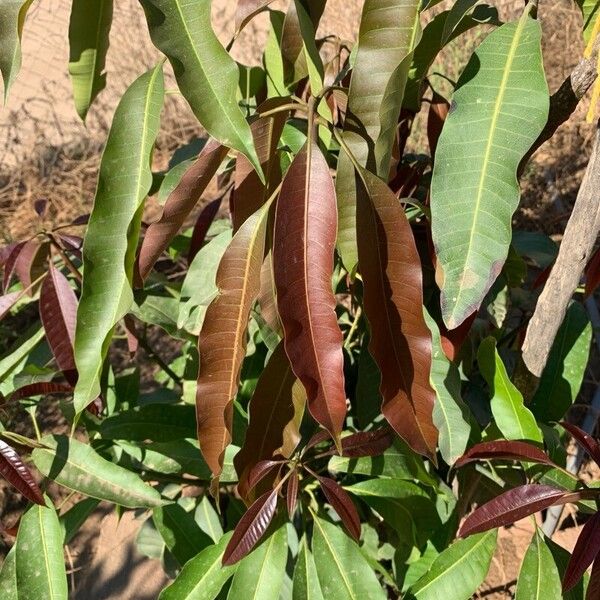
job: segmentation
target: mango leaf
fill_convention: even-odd
[[[4,0],[0,5],[0,71],[2,75],[4,83],[4,101],[6,103],[10,89],[16,78],[21,66],[21,39],[27,12],[33,1],[34,0]]]
[[[77,314],[77,298],[65,276],[50,262],[47,275],[41,285],[39,304],[39,311],[49,345],[56,360],[58,367],[64,372],[75,370],[75,361],[73,351]]]
[[[317,480],[327,500],[339,516],[346,529],[353,539],[358,542],[360,539],[361,528],[359,515],[351,499],[341,486],[331,478],[318,476]]]
[[[420,34],[419,11],[420,0],[391,0],[382,5],[380,0],[367,0],[364,5],[359,32],[358,48],[350,85],[346,118],[343,135],[346,145],[361,166],[387,180],[394,137],[403,99],[411,55]],[[339,216],[337,245],[343,264],[351,274],[358,260],[357,251],[356,214],[357,194],[353,163],[345,153],[340,153],[336,182]]]
[[[225,251],[231,242],[231,230],[226,230],[215,237],[199,250],[189,267],[181,288],[179,314],[177,320],[178,327],[186,330],[193,334],[198,335],[202,326],[208,306],[219,292],[216,283],[217,269]]]
[[[382,411],[389,423],[412,449],[435,460],[438,433],[433,423],[432,414],[436,395],[429,382],[432,363],[432,338],[423,316],[422,276],[419,256],[410,227],[402,206],[387,185],[373,173],[362,170],[361,175],[364,186],[358,190],[357,229],[361,231],[358,241],[359,266],[364,286],[364,307],[371,329],[369,350],[377,363],[382,374],[380,388],[383,399]]]
[[[461,396],[461,385],[460,374],[457,366],[447,359],[442,347],[440,332],[435,322],[425,310],[424,312],[425,319],[432,335],[432,362],[430,380],[436,395],[436,399],[433,411],[433,423],[439,431],[439,449],[443,459],[447,464],[452,465],[465,451],[471,432],[471,425],[469,421],[469,410]]]
[[[149,226],[145,234],[138,258],[138,271],[140,284],[144,281],[160,256],[167,248],[184,223],[186,218],[195,206],[216,172],[227,153],[227,147],[211,139],[203,148],[198,157],[185,172],[179,183],[168,197],[160,219]]]
[[[547,422],[561,420],[569,408],[574,402],[581,387],[588,359],[592,334],[592,327],[586,311],[580,303],[574,302],[568,308],[563,322],[556,336],[537,389],[530,406],[531,411],[539,419]]]
[[[411,587],[405,596],[406,600],[438,600],[442,598],[451,598],[455,600],[469,600],[487,575],[496,545],[497,531],[491,531],[463,540],[459,540],[446,549],[436,558],[428,572]]]
[[[3,477],[29,500],[40,505],[46,506],[41,491],[28,468],[14,449],[4,441],[0,440],[0,475]]]
[[[219,294],[208,307],[198,341],[200,360],[196,397],[197,434],[202,453],[214,476],[218,477],[222,469],[224,451],[231,441],[231,433],[233,418],[233,401],[238,390],[241,368],[246,348],[246,332],[250,311],[258,295],[260,287],[260,273],[264,252],[267,220],[270,204],[265,204],[262,208],[247,219],[235,235],[220,262],[216,278]]]
[[[84,272],[82,293],[78,309],[75,342],[75,360],[79,374],[74,399],[75,412],[79,413],[99,395],[101,370],[115,325],[127,312],[133,301],[131,286],[135,251],[137,246],[143,203],[152,183],[150,164],[152,151],[158,131],[164,91],[162,63],[137,79],[124,94],[117,108],[102,158],[95,201],[84,242],[83,254]]]
[[[16,571],[18,595],[19,599],[28,600],[68,600],[67,580],[63,552],[63,535],[56,512],[50,501],[46,498],[46,505],[33,505],[24,514],[21,519],[16,544]]]
[[[289,112],[278,112],[270,116],[261,117],[252,122],[251,129],[258,157],[268,185],[263,184],[247,158],[243,155],[238,155],[236,160],[234,186],[231,203],[232,211],[233,231],[237,231],[246,219],[260,208],[277,187],[281,179],[281,168],[277,147]],[[266,111],[277,108],[285,103],[287,99],[270,99],[260,105],[259,111]]]
[[[219,197],[214,200],[210,201],[202,210],[198,216],[192,232],[188,254],[188,264],[192,262],[205,243],[207,234],[218,213],[221,206],[222,197]]]
[[[600,443],[592,436],[575,425],[562,421],[560,425],[565,429],[575,438],[578,443],[589,455],[597,464],[600,464]]]
[[[237,37],[243,28],[258,14],[267,9],[268,5],[275,0],[238,0],[235,16],[235,25],[236,31],[235,36]]]
[[[256,500],[245,513],[237,524],[232,537],[225,551],[223,558],[223,565],[229,565],[234,564],[249,554],[265,533],[272,520],[276,510],[278,490],[274,489],[266,492]]]
[[[236,570],[238,566],[228,567],[222,565],[222,558],[225,548],[231,537],[231,533],[227,533],[220,539],[219,543],[209,546],[203,550],[194,558],[187,563],[173,583],[164,589],[159,596],[159,600],[214,600],[218,595],[221,589]]]
[[[586,43],[590,41],[596,20],[598,16],[600,8],[600,2],[597,0],[576,0],[577,3],[581,10],[583,18],[583,36]]]
[[[524,557],[518,577],[515,600],[540,600],[551,597],[558,598],[562,597],[561,580],[558,570],[551,552],[546,543],[542,532],[537,529]]]
[[[253,142],[251,131],[236,100],[239,72],[235,62],[219,42],[211,26],[211,4],[203,0],[141,0],[146,16],[152,41],[159,50],[164,53],[172,64],[179,87],[199,121],[210,135],[224,145],[245,154],[263,181],[264,177]]]
[[[525,442],[504,440],[495,440],[477,444],[471,448],[462,456],[457,460],[454,466],[457,468],[474,461],[487,459],[494,460],[515,460],[555,466],[553,462],[544,452],[544,451],[533,445]]]
[[[382,589],[374,572],[361,552],[357,544],[343,532],[341,528],[327,521],[315,516],[313,533],[312,548],[318,577],[324,598],[334,598],[338,600],[361,600],[367,597],[371,600],[384,600],[387,596]]]
[[[243,498],[247,492],[247,478],[253,467],[260,461],[271,458],[277,453],[289,459],[301,439],[299,430],[306,401],[306,394],[303,387],[293,373],[282,342],[278,346],[271,356],[260,377],[248,408],[249,416],[249,424],[244,443],[234,462],[240,481],[238,489]]]
[[[562,587],[564,591],[568,591],[575,586],[586,570],[592,563],[595,559],[600,551],[600,513],[596,512],[585,524],[579,536],[563,578]]]
[[[103,458],[89,445],[65,436],[46,436],[41,440],[48,448],[36,448],[32,454],[32,460],[43,475],[68,488],[89,496],[130,508],[147,507],[156,507],[162,505],[163,501],[157,491],[145,483],[135,474]]]
[[[91,4],[83,0],[74,0],[72,6],[69,27],[70,54],[69,61],[69,72],[71,76],[76,110],[81,119],[85,121],[89,108],[100,91],[104,89],[106,85],[105,60],[109,45],[109,35],[113,13],[113,0],[99,0]]]
[[[187,513],[177,502],[153,509],[152,515],[153,523],[165,542],[166,546],[181,566],[185,565],[187,561],[195,557],[205,548],[212,545],[212,540],[198,525],[191,514]]]
[[[213,542],[217,543],[223,535],[223,530],[219,516],[211,503],[208,496],[205,495],[196,508],[194,516],[195,520],[203,531],[210,536]]]
[[[23,293],[20,291],[5,294],[0,296],[0,320],[4,318],[9,312],[12,307],[23,297]]]
[[[285,177],[277,205],[273,247],[274,278],[277,291],[277,302],[281,321],[285,331],[285,349],[294,372],[306,389],[309,410],[314,419],[330,432],[334,439],[339,439],[346,412],[346,397],[344,386],[342,335],[337,323],[331,277],[333,271],[336,222],[335,190],[326,160],[314,140],[310,139],[295,158]]]
[[[13,545],[5,557],[0,570],[0,596],[5,600],[18,600],[16,574],[16,545]]]
[[[318,578],[316,567],[313,555],[308,546],[306,536],[303,536],[300,547],[294,570],[293,581],[293,591],[292,600],[324,600],[324,598]]]
[[[136,409],[132,409],[120,412],[103,420],[100,429],[101,436],[105,439],[122,439],[132,441],[141,441],[149,439],[158,442],[167,442],[183,438],[190,438],[195,437],[195,430],[194,407],[185,405],[167,406],[159,404],[151,404]]]
[[[66,384],[42,381],[22,386],[13,392],[10,396],[10,401],[41,395],[55,394],[72,393],[73,389],[70,384]]]
[[[296,509],[298,499],[299,487],[299,477],[297,469],[293,469],[287,483],[285,495],[286,497],[286,505],[288,513],[288,517],[292,520]]]
[[[490,388],[491,398],[491,409],[496,423],[505,438],[511,440],[530,440],[542,443],[543,437],[532,413],[524,404],[523,398],[520,392],[510,380],[503,362],[497,351],[494,338],[488,337],[480,344],[477,357],[480,371]]]
[[[554,505],[559,505],[571,502],[576,502],[581,499],[594,497],[598,495],[597,490],[582,490],[574,492],[570,492],[547,485],[537,484],[525,484],[514,488],[507,491],[479,507],[464,520],[458,535],[463,537],[512,523]]]
[[[241,597],[256,600],[270,600],[278,597],[283,583],[288,553],[287,528],[285,524],[280,526],[258,547],[241,561],[234,576],[228,596],[228,600],[236,600]]]
[[[49,253],[49,242],[41,242],[34,238],[26,242],[20,250],[16,258],[14,265],[14,270],[23,287],[28,290],[28,295],[33,296],[32,286],[46,271],[46,264]]]
[[[452,107],[439,140],[431,187],[432,234],[443,279],[441,302],[444,321],[449,329],[456,328],[479,307],[501,270],[507,256],[511,238],[511,219],[519,201],[519,189],[516,178],[518,164],[545,126],[548,114],[549,96],[542,63],[540,24],[531,18],[527,9],[518,22],[506,24],[490,34],[475,52],[459,81],[452,103]]]
[[[546,544],[552,554],[555,563],[562,579],[566,570],[571,557],[570,552],[566,550],[560,545],[548,538],[545,538]],[[563,592],[562,596],[563,600],[583,600],[586,596],[586,587],[588,589],[589,577],[586,572],[580,581],[571,590]],[[590,597],[586,600],[592,600]]]

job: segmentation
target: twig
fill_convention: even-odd
[[[529,324],[523,346],[523,361],[528,370],[536,377],[540,377],[547,361],[549,353],[572,296],[579,284],[581,276],[593,249],[600,227],[600,208],[597,195],[600,188],[600,128],[597,128],[594,144],[588,165],[570,218],[566,228],[556,261],[537,303],[534,314]]]

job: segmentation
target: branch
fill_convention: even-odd
[[[556,92],[551,96],[549,114],[547,123],[540,135],[523,159],[519,167],[519,176],[523,171],[525,166],[533,154],[547,141],[552,137],[560,126],[567,121],[575,111],[580,101],[597,79],[597,63],[600,46],[600,36],[597,37],[591,57],[582,59]]]
[[[538,301],[532,318],[529,324],[523,346],[523,361],[530,372],[537,377],[541,376],[557,332],[563,320],[569,303],[578,285],[600,230],[600,204],[598,200],[598,191],[600,187],[600,123],[599,121],[592,151],[576,201],[562,240],[556,261]]]

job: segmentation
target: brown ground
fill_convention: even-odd
[[[24,34],[24,67],[6,108],[0,112],[0,210],[0,243],[21,237],[34,229],[32,205],[41,196],[51,199],[51,222],[63,222],[89,209],[93,197],[99,154],[115,104],[126,87],[141,71],[155,63],[157,55],[144,32],[142,13],[136,0],[120,0],[115,7],[115,19],[108,62],[108,85],[91,111],[86,129],[77,119],[70,98],[70,82],[65,74],[68,52],[66,35],[69,5],[65,0],[47,0],[34,4]],[[132,541],[139,524],[129,512],[118,525],[114,516],[99,508],[70,547],[71,575],[75,600],[151,600],[166,581],[159,564],[139,555]],[[572,206],[587,159],[591,127],[583,122],[586,106],[561,128],[557,136],[537,153],[523,180],[523,203],[514,220],[519,227],[544,231],[559,239]],[[580,57],[579,15],[570,0],[541,3],[546,68],[550,89],[554,91]],[[519,567],[533,531],[532,520],[526,520],[500,532],[499,545],[489,576],[478,597],[498,599],[512,598]],[[157,166],[164,163],[174,148],[199,132],[184,102],[175,95],[169,95],[156,155]],[[336,33],[345,39],[354,40],[362,0],[329,0],[320,34]],[[267,32],[266,19],[260,16],[240,38],[233,49],[237,59],[247,64],[256,63]],[[234,0],[213,0],[214,27],[223,41],[229,38],[233,29]],[[476,39],[450,47],[441,58],[442,68],[455,78]],[[553,539],[571,551],[581,527],[571,525],[556,533]],[[4,492],[0,499],[4,523],[10,524],[17,499]],[[503,17],[523,3],[502,0]],[[588,396],[598,384],[591,369],[584,392]]]

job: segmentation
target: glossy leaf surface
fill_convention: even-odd
[[[157,507],[164,503],[157,491],[144,482],[134,473],[103,458],[89,445],[65,436],[45,436],[42,441],[50,448],[36,448],[32,454],[33,463],[47,477],[68,488],[90,496],[129,508],[148,507]]]
[[[357,211],[357,227],[361,232],[358,241],[359,264],[364,286],[364,308],[371,327],[369,350],[381,370],[380,390],[383,397],[382,411],[390,425],[415,451],[430,457],[435,456],[438,433],[433,423],[432,414],[436,395],[429,382],[432,363],[432,337],[423,317],[423,297],[420,261],[410,226],[400,203],[386,184],[375,175],[363,170],[361,174],[365,187],[360,190]]]
[[[90,217],[83,250],[84,275],[82,294],[78,308],[75,341],[75,360],[79,374],[74,401],[75,411],[79,413],[100,394],[100,374],[114,327],[134,302],[131,288],[134,255],[138,240],[141,216],[140,210],[152,183],[150,161],[153,147],[158,131],[164,91],[162,64],[136,80],[126,91],[117,108],[102,159],[93,211]]]
[[[569,563],[565,572],[562,586],[564,591],[568,591],[579,581],[586,569],[590,566],[597,556],[600,551],[600,513],[597,512],[586,522],[578,538]]]
[[[490,460],[516,460],[550,465],[554,467],[554,462],[538,447],[528,443],[519,441],[501,440],[479,443],[472,447],[462,456],[455,462],[455,467],[460,467],[473,461],[489,459]]]
[[[0,440],[0,474],[29,500],[40,505],[46,506],[41,491],[28,468],[14,449],[4,441]]]
[[[237,65],[218,40],[211,26],[211,3],[204,0],[142,0],[153,44],[167,56],[173,67],[179,88],[200,122],[209,134],[225,146],[239,151],[246,155],[257,171],[262,175],[260,164],[253,143],[251,131],[236,101],[236,96],[239,74]]]
[[[339,484],[332,479],[325,477],[319,477],[318,481],[327,500],[338,514],[348,532],[355,541],[359,542],[361,529],[360,518],[356,509],[351,499]]]
[[[324,600],[324,598],[318,578],[316,567],[313,555],[309,549],[306,541],[306,537],[303,537],[294,570],[293,581],[293,600]]]
[[[452,102],[452,107],[439,140],[431,188],[432,234],[443,279],[441,304],[444,321],[449,329],[454,329],[477,310],[505,262],[511,238],[511,219],[520,199],[516,173],[519,163],[538,136],[546,122],[549,104],[548,89],[543,70],[540,41],[542,27],[526,13],[518,22],[506,24],[490,34],[475,52],[460,80]]]
[[[286,175],[277,204],[273,248],[274,276],[277,289],[277,303],[285,334],[285,349],[294,372],[306,389],[310,413],[335,439],[339,437],[346,412],[346,398],[344,386],[342,335],[337,323],[331,280],[333,265],[337,216],[334,187],[327,163],[315,141],[307,143],[295,158]]]
[[[221,473],[224,451],[230,442],[233,416],[233,401],[238,389],[241,368],[246,348],[246,332],[250,311],[260,291],[260,273],[264,252],[267,220],[269,205],[265,205],[245,222],[235,235],[220,262],[216,277],[216,285],[220,292],[208,307],[198,341],[200,364],[196,393],[197,435],[203,455],[216,478]]]
[[[92,3],[81,0],[74,0],[72,5],[69,28],[70,55],[69,60],[69,71],[71,76],[76,110],[82,120],[85,120],[88,111],[96,96],[106,87],[105,60],[109,45],[109,35],[113,12],[113,0],[98,0]]]
[[[542,600],[548,598],[560,598],[562,594],[560,576],[552,554],[545,541],[543,533],[536,529],[522,563],[518,578],[515,600]]]

